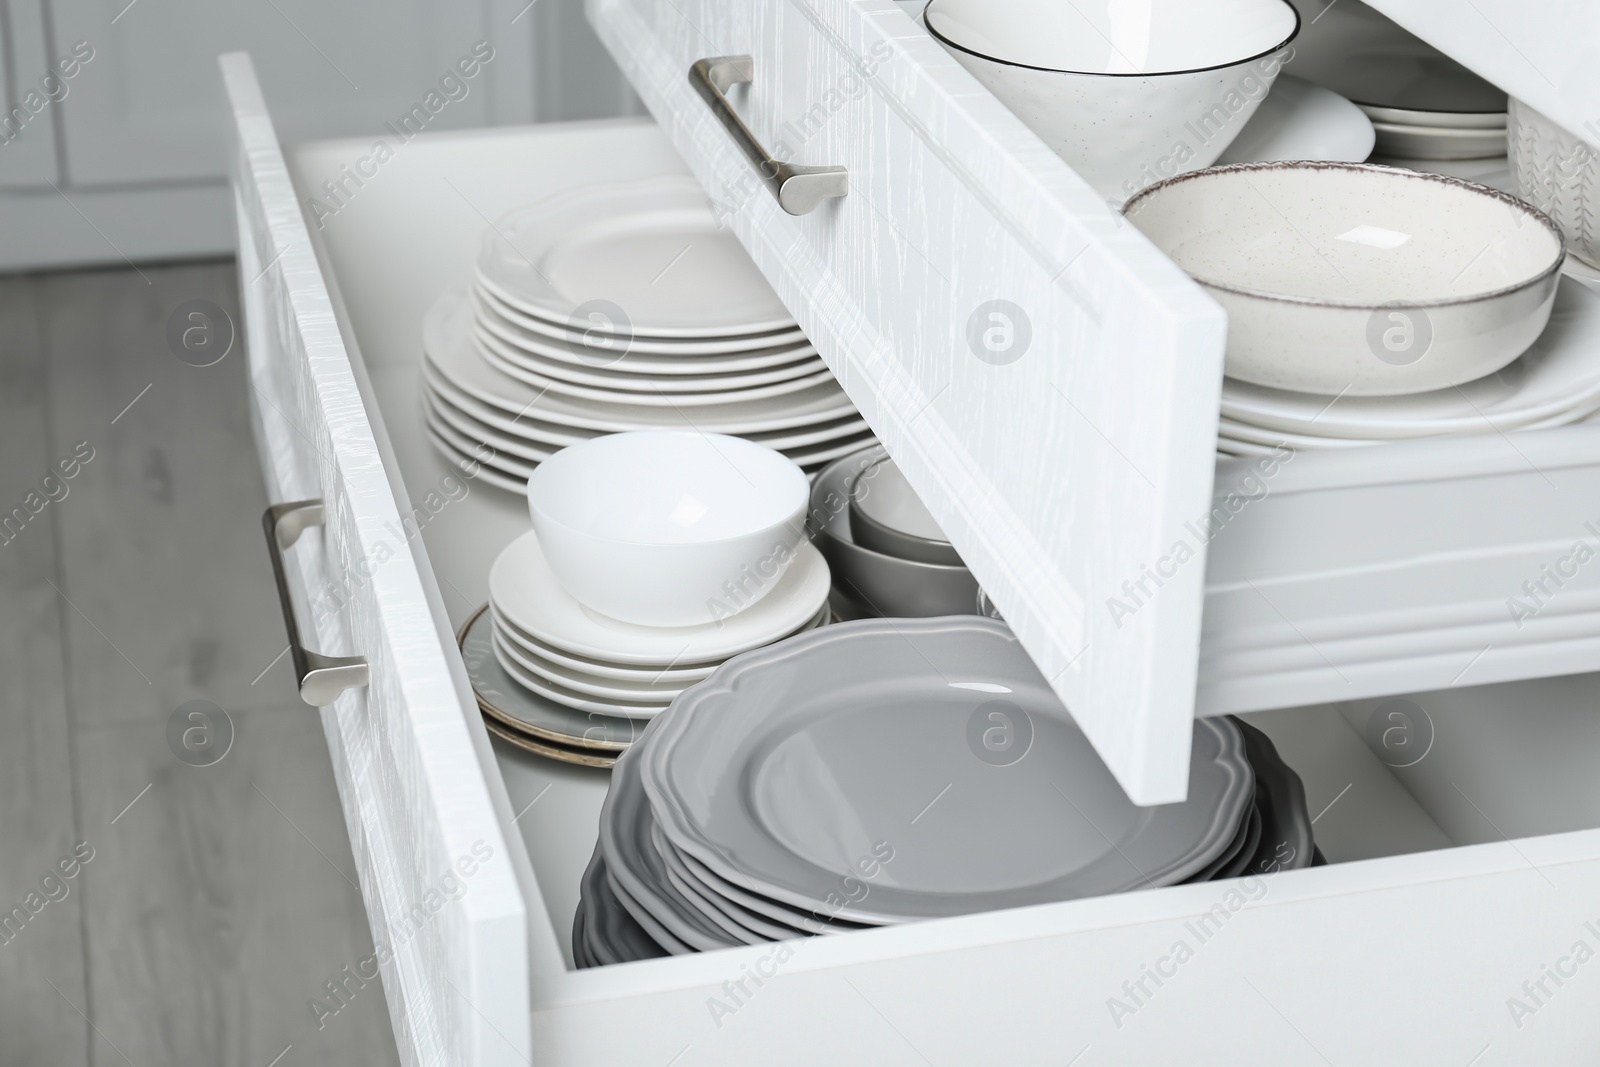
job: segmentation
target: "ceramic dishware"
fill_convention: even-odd
[[[776,451],[735,437],[689,431],[656,431],[610,435],[567,448],[536,468],[527,484],[529,510],[550,567],[579,601],[612,618],[647,626],[678,627],[715,622],[761,601],[778,583],[802,538],[809,485],[800,468]]]
[[[717,873],[791,905],[865,923],[895,923],[1174,884],[1204,868],[1233,841],[1253,795],[1253,778],[1237,729],[1224,718],[1196,721],[1188,801],[1139,809],[1125,795],[1007,627],[990,619],[966,616],[841,623],[738,657],[678,699],[647,739],[620,762],[636,762],[655,818],[667,840]],[[838,886],[846,878],[869,881],[870,892],[849,900]],[[927,808],[911,830],[905,814]],[[1022,810],[1036,814],[1023,824],[1013,817]],[[1027,832],[1036,823],[1050,826],[1047,834]]]
[[[848,486],[851,531],[856,542],[871,550],[909,560],[942,565],[962,565],[962,561],[893,460],[885,455],[855,477]]]
[[[1296,10],[1284,0],[1152,0],[1127,13],[1120,6],[1066,4],[1048,0],[931,0],[923,15],[930,33],[964,66],[1108,200],[1119,202],[1159,178],[1210,165],[1239,133],[1265,97],[1283,64],[1282,51],[1299,29]]]
[[[849,487],[855,476],[888,453],[875,443],[836,460],[820,471],[813,484],[808,522],[814,544],[828,561],[835,587],[862,615],[916,617],[970,613],[974,612],[978,585],[965,565],[927,563],[876,552],[854,541],[849,511]]]
[[[1481,378],[1512,362],[1538,338],[1550,314],[1563,253],[1559,229],[1543,213],[1510,195],[1445,176],[1360,164],[1291,162],[1226,166],[1180,176],[1145,190],[1127,203],[1126,216],[1225,306],[1230,320],[1224,372],[1241,382],[1331,396],[1378,396],[1426,392]]]
[[[1517,188],[1522,196],[1552,216],[1562,229],[1570,252],[1592,268],[1600,271],[1600,122],[1591,122],[1581,137],[1563,128],[1526,103],[1513,98],[1509,108],[1509,157]]]
[[[1503,126],[1496,128],[1480,128],[1457,126],[1432,126],[1373,120],[1372,124],[1376,135],[1375,149],[1380,155],[1430,161],[1466,160],[1502,157],[1507,154],[1507,129]]]
[[[826,603],[830,586],[828,566],[815,548],[804,542],[796,549],[794,562],[782,573],[771,592],[757,603],[718,622],[686,627],[655,627],[623,622],[584,607],[557,578],[546,560],[536,531],[530,531],[509,544],[494,561],[489,573],[489,591],[494,610],[524,632],[563,651],[613,664],[657,668],[722,660],[796,632],[817,617]]]
[[[1356,104],[1334,92],[1287,74],[1279,75],[1269,93],[1235,139],[1216,160],[1221,163],[1303,160],[1365,161],[1374,149],[1375,135],[1372,122]]]
[[[1600,346],[1600,296],[1573,279],[1561,280],[1546,329],[1524,355],[1494,373],[1459,386],[1422,393],[1383,397],[1344,396],[1336,398],[1271,388],[1227,378],[1223,382],[1221,408],[1223,416],[1238,423],[1311,436],[1391,439],[1519,429],[1591,410],[1600,399],[1600,369],[1592,355]]]
[[[700,182],[683,174],[589,186],[508,213],[485,233],[477,265],[478,282],[512,307],[570,330],[621,337],[698,338],[745,335],[793,329],[794,321],[735,237],[714,218]]]

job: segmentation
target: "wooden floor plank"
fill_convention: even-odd
[[[74,675],[68,689],[80,724],[162,720],[175,707],[199,694],[233,710],[282,701],[292,690],[285,660],[267,669],[286,644],[259,522],[266,500],[250,424],[242,337],[214,366],[196,367],[179,359],[168,346],[168,319],[186,301],[209,300],[238,322],[236,273],[231,263],[57,274],[40,281],[50,355],[51,456],[58,459],[86,449],[94,452],[57,514],[72,646],[93,654],[104,669]]]
[[[71,498],[49,503],[50,497],[72,492],[72,483],[45,480],[51,460],[46,451],[44,356],[38,327],[37,286],[31,278],[0,279],[0,458],[0,674],[0,920],[0,1065],[86,1064],[88,1027],[79,1009],[86,1010],[81,919],[81,875],[65,879],[60,863],[77,872],[70,751],[58,596],[51,583],[57,581],[54,512]]]
[[[380,982],[359,978],[373,951],[317,711],[299,703],[232,714],[233,741],[225,756],[212,766],[193,766],[176,759],[163,732],[144,723],[97,727],[79,733],[80,801],[86,836],[96,842],[96,857],[83,873],[91,992],[96,1026],[95,1065],[204,1064],[210,1067],[264,1067],[291,1045],[281,1064],[393,1065],[397,1059]],[[338,1000],[327,991],[329,982],[344,983]]]

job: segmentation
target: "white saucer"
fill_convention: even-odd
[[[720,664],[720,660],[702,664],[659,668],[622,666],[565,652],[538,640],[492,610],[495,631],[517,648],[535,655],[541,660],[592,676],[640,684],[662,683],[671,685],[686,686],[709,676]]]
[[[736,238],[716,222],[701,185],[691,176],[668,176],[582,188],[509,213],[485,234],[477,271],[517,309],[563,325],[583,303],[602,298],[625,310],[634,333],[666,338],[697,338],[750,334],[793,328],[794,320]]]
[[[1248,122],[1218,160],[1218,164],[1296,160],[1316,160],[1362,162],[1371,154],[1375,141],[1373,125],[1361,108],[1337,93],[1288,74],[1281,74]]]
[[[1396,397],[1335,397],[1276,390],[1225,378],[1222,391],[1221,413],[1237,422],[1296,433],[1311,431],[1320,436],[1392,439],[1523,427],[1584,407],[1600,395],[1600,295],[1569,279],[1561,281],[1547,328],[1523,356],[1495,374],[1458,387]]]
[[[557,683],[553,683],[524,667],[508,655],[506,644],[497,633],[492,643],[496,660],[512,679],[529,690],[552,701],[578,710],[633,719],[649,719],[667,708],[672,700],[636,702],[608,700],[577,692]]]
[[[497,370],[539,389],[580,401],[588,401],[630,408],[638,407],[655,408],[713,407],[750,403],[792,394],[815,387],[836,383],[827,367],[819,362],[802,376],[751,387],[689,393],[667,392],[649,387],[653,384],[647,381],[645,390],[619,389],[609,386],[599,387],[579,384],[532,369],[509,345],[484,331],[475,329],[473,340],[488,363]]]
[[[457,289],[443,294],[423,319],[424,356],[445,380],[477,399],[514,416],[527,414],[560,426],[604,432],[619,432],[643,429],[681,429],[686,422],[703,432],[739,435],[810,426],[855,415],[856,410],[837,383],[831,381],[790,395],[719,407],[638,408],[559,396],[533,387],[490,366],[470,339],[471,309],[464,291]]]
[[[580,330],[567,323],[556,324],[519,310],[488,280],[476,274],[473,294],[482,312],[523,336],[539,339],[559,351],[570,351],[576,346],[582,346],[587,338],[594,344],[609,340],[626,341],[629,351],[654,358],[748,360],[765,358],[760,354],[783,348],[807,345],[805,334],[799,327],[771,332],[720,338],[663,339],[634,334],[628,327],[605,329],[603,317],[584,321]]]
[[[797,630],[822,609],[831,585],[827,563],[809,542],[803,543],[773,589],[752,606],[713,623],[681,628],[645,627],[610,619],[584,607],[558,582],[540,550],[536,535],[530,531],[511,543],[494,562],[489,575],[490,600],[501,615],[542,642],[578,655],[611,663],[666,666],[723,659],[776,640]]]

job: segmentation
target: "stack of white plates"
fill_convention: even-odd
[[[485,479],[512,489],[522,489],[533,466],[564,446],[605,433],[647,429],[693,429],[748,437],[782,452],[809,471],[872,441],[867,426],[736,239],[718,227],[701,188],[689,177],[672,176],[590,188],[512,212],[487,231],[471,286],[445,293],[425,318],[423,391],[429,432],[436,447],[458,465],[482,465]]]
[[[977,617],[845,622],[740,657],[682,696],[616,764],[573,930],[574,957],[581,967],[757,943],[1309,865],[1315,855],[1302,788],[1263,736],[1226,717],[1195,723],[1189,800],[1150,809],[1132,805],[1004,624]]]
[[[771,591],[750,607],[715,623],[685,627],[649,627],[611,619],[583,606],[565,589],[547,563],[535,533],[529,532],[504,549],[490,570],[490,611],[469,625],[462,641],[480,703],[497,724],[560,745],[607,752],[614,756],[638,735],[638,721],[652,718],[728,658],[828,622],[829,569],[818,552],[806,543]]]
[[[1494,374],[1457,387],[1401,396],[1331,396],[1288,391],[1224,379],[1217,452],[1230,456],[1263,456],[1285,447],[1297,450],[1356,447],[1401,439],[1549,428],[1583,421],[1600,410],[1600,295],[1571,279],[1562,278],[1546,330],[1521,357]]]

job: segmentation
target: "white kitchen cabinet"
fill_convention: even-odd
[[[251,49],[266,89],[278,103],[278,123],[296,139],[365,133],[400,141],[385,125],[397,128],[414,107],[427,106],[417,124],[429,129],[450,129],[531,120],[533,106],[530,23],[511,23],[526,1],[482,0],[463,5],[414,0],[399,4],[366,0],[332,5],[296,0],[275,0],[266,4],[108,0],[97,3],[49,2],[57,48],[84,39],[97,51],[62,107],[65,161],[76,186],[216,180],[226,176],[227,108],[215,91],[214,56],[233,48]],[[472,78],[461,78],[453,66],[485,41],[495,57]],[[452,73],[461,88],[440,85]]]
[[[61,69],[55,63],[70,58],[70,49],[62,57],[50,54],[45,29],[43,0],[0,0],[0,101],[4,112],[0,119],[0,190],[44,186],[60,180],[56,158],[56,138],[52,110],[72,94],[77,78],[61,79]]]
[[[1399,669],[1317,585],[1343,579],[1313,566],[1325,543],[1294,539],[1341,504],[1359,532],[1402,503],[1459,517],[1441,550],[1378,534],[1348,567],[1366,583],[1367,612],[1415,663],[1471,646],[1449,617],[1455,601],[1480,608],[1499,579],[1565,539],[1600,460],[1593,427],[1520,434],[1514,447],[1579,503],[1541,504],[1499,437],[1374,448],[1362,456],[1298,456],[1272,494],[1239,515],[1192,588],[1188,702],[1180,723],[1154,714],[1105,754],[1127,784],[1171,788],[1145,761],[1196,713],[1314,703],[1257,717],[1305,779],[1331,865],[1240,883],[1201,884],[883,929],[777,948],[768,945],[575,972],[567,945],[578,877],[592,849],[605,775],[527,757],[488,742],[454,649],[453,629],[485,600],[487,563],[527,522],[517,498],[479,484],[412,538],[394,533],[401,509],[451,472],[424,443],[415,393],[420,316],[438,290],[465,277],[486,219],[540,196],[602,180],[694,171],[717,200],[749,170],[687,87],[687,59],[739,50],[756,55],[756,132],[776,133],[778,116],[805,114],[816,86],[883,39],[896,60],[868,105],[834,111],[827,135],[806,141],[804,163],[841,162],[853,139],[900,148],[851,156],[853,201],[892,226],[825,209],[800,221],[778,216],[760,185],[734,205],[734,227],[916,482],[1009,614],[1034,620],[1047,647],[1068,621],[1019,589],[1018,538],[1054,514],[1048,500],[1005,511],[1006,492],[968,499],[1018,459],[1018,442],[965,436],[958,413],[943,437],[915,424],[917,391],[928,392],[938,330],[916,333],[887,292],[948,328],[950,311],[913,298],[983,273],[1023,283],[1053,253],[1090,256],[1096,272],[1069,296],[1037,289],[1039,304],[1071,338],[1116,337],[1114,317],[1148,310],[1156,340],[1185,321],[1200,361],[1220,354],[1192,287],[1099,203],[887,4],[793,3],[779,15],[646,0],[597,0],[596,21],[658,118],[422,137],[325,228],[308,227],[300,203],[360,142],[325,142],[283,152],[247,61],[224,60],[237,128],[235,185],[258,429],[272,499],[324,498],[330,525],[290,551],[302,597],[353,574],[342,610],[317,620],[321,652],[368,656],[374,684],[343,696],[324,716],[376,940],[406,946],[383,971],[399,1044],[407,1063],[1239,1063],[1579,1063],[1600,1039],[1587,973],[1552,984],[1546,969],[1572,966],[1575,944],[1600,947],[1600,797],[1591,784],[1600,679],[1583,590],[1563,614],[1487,674],[1405,686]],[[1228,601],[1262,553],[1278,582],[1352,631],[1334,673],[1366,671],[1355,691],[1338,693],[1281,633],[1302,623]],[[1404,768],[1363,736],[1389,694],[1425,688],[1404,698],[1428,725],[1429,760]],[[404,921],[462,847],[481,840],[494,851],[461,898],[412,935]],[[719,1022],[710,1009],[734,980],[777,971]],[[1458,587],[1451,563],[1476,556],[1495,559],[1484,588]],[[932,206],[957,208],[967,233],[934,233]],[[1183,941],[1191,952],[1160,984],[1145,976]],[[1212,476],[1207,439],[1196,504],[1209,505]],[[1502,494],[1517,513],[1472,524]],[[830,226],[875,243],[871,264]],[[1150,300],[1096,302],[1125,284]],[[1421,570],[1416,582],[1385,581],[1384,568]],[[703,40],[675,23],[699,13]],[[1159,531],[1161,510],[1129,508]],[[1058,545],[1067,569],[1092,564]],[[1194,923],[1226,912],[1203,939]]]

